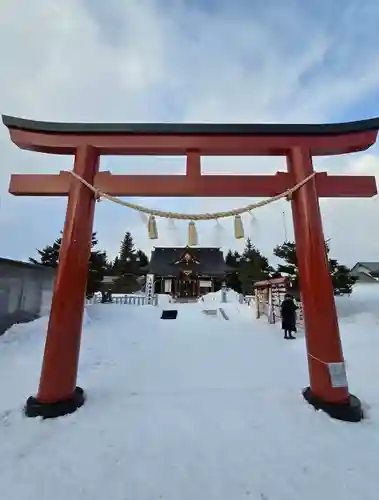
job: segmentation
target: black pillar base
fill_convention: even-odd
[[[24,408],[24,412],[26,416],[31,418],[40,417],[44,419],[51,418],[55,418],[73,413],[85,403],[85,394],[82,388],[76,386],[74,393],[69,399],[52,403],[40,403],[36,397],[29,397]]]
[[[348,401],[344,403],[331,403],[325,402],[313,394],[310,387],[307,387],[302,393],[305,400],[317,410],[321,410],[328,414],[332,418],[343,421],[350,422],[359,422],[365,418],[360,400],[354,395],[349,395]]]

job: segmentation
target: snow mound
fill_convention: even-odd
[[[158,305],[163,307],[173,303],[173,301],[170,295],[166,294],[157,294],[158,300]]]
[[[206,294],[199,298],[199,302],[201,302],[207,304],[217,303],[221,303],[222,299],[222,292],[220,289],[219,291]],[[226,293],[227,303],[230,303],[237,304],[239,300],[239,294],[233,290],[229,289],[227,289]]]

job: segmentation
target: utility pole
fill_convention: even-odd
[[[285,212],[284,211],[282,212],[283,216],[283,220],[284,236],[284,241],[286,242],[288,241],[287,236],[287,228]]]

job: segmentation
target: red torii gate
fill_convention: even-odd
[[[19,148],[45,153],[75,156],[73,171],[101,191],[117,196],[157,196],[270,197],[279,194],[303,180],[313,172],[312,156],[343,154],[365,150],[375,143],[379,126],[379,118],[349,123],[320,125],[178,124],[95,124],[53,123],[28,120],[3,115],[3,123],[9,130],[11,139]],[[37,396],[28,398],[25,409],[26,416],[54,417],[73,412],[85,402],[84,391],[76,385],[82,322],[95,201],[94,193],[67,172],[62,172],[58,175],[16,174],[11,176],[9,193],[20,196],[68,196],[68,205],[48,329],[40,383]],[[378,193],[374,176],[335,176],[320,172],[292,195],[291,200],[305,320],[310,386],[302,392],[306,400],[316,408],[342,420],[359,421],[363,416],[359,399],[349,394],[344,368],[343,357],[332,286],[327,263],[318,197],[372,197]],[[186,157],[186,175],[114,175],[109,172],[99,172],[100,155],[182,155]],[[279,172],[275,175],[207,176],[201,174],[201,156],[242,156],[259,155],[286,156],[288,172]]]

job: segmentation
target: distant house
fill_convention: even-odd
[[[357,282],[364,283],[371,283],[375,284],[375,283],[379,284],[379,262],[357,262],[350,271],[350,275],[357,278]]]

